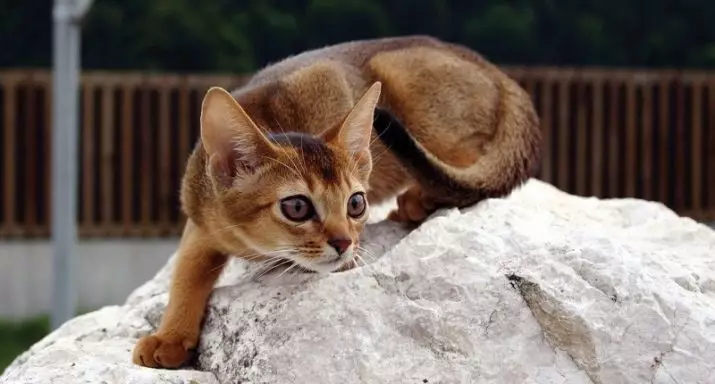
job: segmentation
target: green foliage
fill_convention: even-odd
[[[19,321],[0,320],[0,372],[3,372],[6,367],[20,354],[49,333],[50,327],[48,316],[39,316],[30,319]]]
[[[0,319],[0,374],[18,356],[50,333],[50,315],[43,314],[27,318],[15,320],[5,319]],[[80,308],[75,312],[75,316],[83,315],[93,311],[91,308]]]
[[[482,1],[450,0],[393,0],[388,2],[375,0],[209,0],[198,3],[190,0],[95,0],[83,28],[83,66],[92,69],[137,69],[171,71],[224,71],[241,72],[254,70],[268,63],[304,50],[348,40],[394,35],[427,34],[470,46],[498,63],[664,67],[715,67],[715,24],[710,22],[710,15],[715,14],[715,2],[704,0],[665,0],[617,2],[613,0],[486,0]],[[3,0],[0,6],[0,66],[49,66],[51,58],[51,0]]]

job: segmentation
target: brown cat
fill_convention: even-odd
[[[389,215],[392,220],[418,224],[439,207],[466,207],[486,198],[506,195],[531,176],[539,159],[541,138],[536,113],[528,95],[519,85],[476,53],[464,47],[421,35],[349,42],[303,53],[266,67],[232,95],[217,86],[206,92],[201,111],[201,139],[190,156],[181,189],[182,206],[189,218],[180,242],[165,315],[157,332],[138,340],[132,361],[143,366],[173,368],[183,365],[198,342],[206,301],[229,255],[257,261],[287,260],[314,272],[325,273],[354,267],[358,240],[368,215],[368,203],[378,203],[401,192],[397,209]]]

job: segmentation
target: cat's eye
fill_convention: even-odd
[[[286,197],[280,201],[280,208],[283,215],[290,220],[295,221],[305,221],[313,217],[315,213],[314,208],[309,198],[301,195]]]
[[[348,210],[348,215],[354,218],[358,218],[364,214],[366,210],[366,200],[363,192],[358,192],[351,195],[348,201],[347,212]]]

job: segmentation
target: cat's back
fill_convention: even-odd
[[[424,35],[390,37],[373,39],[351,41],[309,50],[283,59],[268,65],[254,74],[247,84],[248,88],[263,84],[278,81],[300,70],[304,70],[314,65],[320,65],[326,62],[330,62],[340,66],[361,69],[365,67],[372,57],[380,53],[415,47],[428,47],[440,49],[444,47],[444,43],[436,38]]]
[[[292,130],[312,132],[323,129],[339,120],[374,81],[379,80],[388,83],[399,78],[389,74],[385,77],[381,68],[393,65],[395,55],[411,62],[408,69],[403,62],[399,64],[399,70],[416,80],[426,68],[423,60],[412,60],[415,56],[433,60],[439,56],[451,60],[460,54],[457,47],[430,36],[420,35],[403,36],[351,41],[306,51],[268,65],[254,74],[246,84],[233,91],[233,95],[261,125],[270,130]],[[383,91],[389,96],[390,86]]]

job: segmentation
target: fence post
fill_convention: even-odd
[[[52,147],[52,222],[51,229],[53,245],[53,263],[54,281],[51,327],[55,329],[74,316],[76,309],[76,299],[73,256],[77,235],[77,186],[78,94],[80,51],[80,29],[79,22],[91,1],[55,0],[53,11],[53,112]]]

